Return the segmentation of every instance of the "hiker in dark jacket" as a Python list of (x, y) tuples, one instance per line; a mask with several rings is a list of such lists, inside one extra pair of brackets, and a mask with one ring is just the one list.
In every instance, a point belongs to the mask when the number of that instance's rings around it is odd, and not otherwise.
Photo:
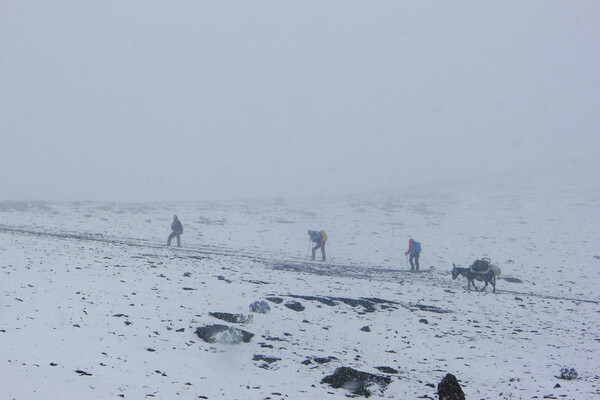
[(325, 247), (326, 237), (325, 239), (321, 233), (322, 232), (316, 231), (308, 230), (308, 235), (310, 236), (310, 240), (315, 243), (316, 243), (316, 246), (312, 248), (312, 260), (315, 260), (315, 256), (316, 250), (320, 248), (321, 249), (322, 257), (322, 261), (326, 261)]
[(170, 246), (171, 242), (171, 241), (175, 236), (177, 239), (177, 247), (181, 247), (180, 235), (183, 233), (183, 228), (182, 224), (178, 219), (177, 215), (174, 215), (174, 219), (171, 226), (172, 232), (169, 236), (167, 241), (167, 245)]
[[(409, 248), (405, 255), (410, 255), (409, 261), (411, 266), (411, 271), (415, 273), (415, 265), (417, 273), (419, 270), (419, 258), (421, 250), (421, 246), (420, 243), (411, 238), (409, 241)], [(414, 259), (414, 263), (413, 265), (413, 261)]]

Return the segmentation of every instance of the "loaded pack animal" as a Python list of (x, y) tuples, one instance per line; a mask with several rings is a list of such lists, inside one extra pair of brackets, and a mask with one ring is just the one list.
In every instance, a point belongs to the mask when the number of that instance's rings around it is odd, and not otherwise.
[(485, 290), (489, 283), (492, 285), (494, 294), (496, 289), (496, 277), (501, 274), (501, 270), (497, 265), (493, 265), (488, 258), (482, 258), (484, 259), (477, 260), (468, 268), (457, 267), (453, 262), (452, 278), (455, 279), (459, 276), (464, 276), (468, 281), (468, 289), (469, 291), (472, 284), (476, 291), (478, 290), (475, 284), (475, 280), (486, 282), (480, 291)]

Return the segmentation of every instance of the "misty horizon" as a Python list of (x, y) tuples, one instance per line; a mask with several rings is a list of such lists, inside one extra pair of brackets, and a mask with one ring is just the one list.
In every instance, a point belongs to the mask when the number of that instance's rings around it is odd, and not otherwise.
[(0, 130), (3, 139), (0, 154), (1, 200), (114, 201), (191, 201), (325, 196), (396, 190), (417, 185), (564, 166), (596, 160), (599, 147), (600, 103), (600, 5), (593, 1), (466, 4), (455, 2), (436, 5), (387, 1), (367, 5), (361, 2), (297, 3), (266, 2), (259, 4), (224, 2), (110, 2), (83, 5), (62, 0), (51, 4), (5, 1), (0, 14)]

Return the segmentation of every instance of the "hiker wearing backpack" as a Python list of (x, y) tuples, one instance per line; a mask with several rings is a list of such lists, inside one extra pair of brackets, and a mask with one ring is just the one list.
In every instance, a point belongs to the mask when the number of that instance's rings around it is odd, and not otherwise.
[(310, 238), (309, 239), (317, 245), (312, 248), (312, 260), (315, 260), (315, 254), (317, 249), (321, 248), (322, 257), (322, 261), (326, 260), (325, 248), (325, 244), (328, 238), (326, 232), (322, 230), (320, 231), (316, 231), (308, 230), (308, 234)]
[[(411, 270), (412, 272), (419, 271), (419, 258), (421, 250), (421, 246), (420, 242), (416, 242), (412, 237), (409, 241), (409, 248), (405, 255), (410, 255), (409, 261), (411, 266)], [(413, 262), (414, 259), (414, 264)], [(415, 268), (416, 265), (416, 270)]]
[(174, 215), (174, 219), (171, 226), (172, 232), (169, 236), (167, 241), (167, 245), (170, 246), (171, 242), (171, 241), (175, 236), (177, 239), (177, 247), (181, 247), (180, 235), (183, 233), (183, 228), (182, 224), (178, 219), (177, 215)]

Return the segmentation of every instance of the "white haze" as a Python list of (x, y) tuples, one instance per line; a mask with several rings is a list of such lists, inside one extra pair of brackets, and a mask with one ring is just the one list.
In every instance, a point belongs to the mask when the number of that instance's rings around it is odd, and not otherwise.
[(335, 194), (393, 189), (414, 184), (571, 163), (598, 156), (600, 117), (600, 3), (594, 1), (397, 2), (319, 1), (126, 1), (83, 2), (62, 0), (47, 2), (6, 0), (0, 4), (0, 200), (44, 199), (60, 200), (190, 200)]

